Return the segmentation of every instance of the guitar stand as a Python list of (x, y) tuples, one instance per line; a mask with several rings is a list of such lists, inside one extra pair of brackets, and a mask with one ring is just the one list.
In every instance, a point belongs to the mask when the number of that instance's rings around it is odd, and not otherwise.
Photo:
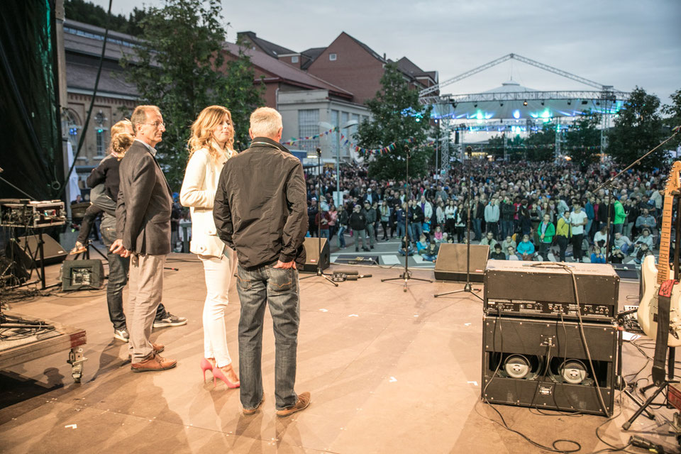
[[(667, 378), (660, 383), (648, 386), (642, 389), (642, 393), (651, 388), (656, 388), (655, 392), (645, 401), (642, 405), (638, 399), (631, 399), (640, 407), (629, 420), (622, 425), (622, 429), (626, 431), (630, 428), (633, 422), (644, 412), (652, 419), (654, 419), (654, 412), (648, 408), (653, 402), (657, 396), (664, 391), (668, 391), (669, 385), (673, 383), (679, 383), (679, 381), (674, 379), (674, 371), (675, 351), (675, 347), (669, 347), (668, 351)], [(630, 393), (625, 393), (631, 397)]]

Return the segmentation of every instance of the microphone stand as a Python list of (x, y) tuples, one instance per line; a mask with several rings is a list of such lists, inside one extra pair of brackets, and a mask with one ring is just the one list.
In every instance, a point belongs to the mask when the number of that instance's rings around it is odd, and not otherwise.
[[(317, 269), (315, 275), (306, 276), (298, 278), (301, 281), (309, 278), (318, 277), (322, 277), (336, 287), (338, 287), (338, 284), (323, 272), (322, 263), (321, 229), (321, 223), (322, 217), (320, 214), (320, 221), (318, 224), (318, 248)], [(320, 202), (319, 206), (321, 209), (321, 156), (322, 150), (318, 146), (316, 149), (318, 164), (318, 180), (317, 184), (318, 192), (317, 196), (318, 196)]]
[(468, 173), (469, 179), (467, 187), (467, 196), (468, 200), (467, 215), (467, 253), (466, 282), (463, 289), (440, 293), (434, 295), (435, 298), (452, 294), (464, 292), (470, 293), (481, 301), (484, 299), (473, 291), (481, 291), (478, 289), (473, 289), (470, 279), (470, 264), (471, 230), (471, 216), (472, 184), (470, 180), (472, 152), (472, 149), (469, 145), (466, 149), (466, 153), (468, 156)]
[[(411, 276), (411, 273), (408, 268), (409, 254), (409, 249), (410, 245), (408, 241), (407, 245), (407, 249), (405, 252), (405, 259), (404, 272), (399, 277), (393, 278), (381, 279), (381, 282), (385, 282), (403, 279), (404, 283), (403, 291), (407, 292), (408, 280), (414, 280), (432, 283), (432, 280), (420, 278), (415, 278)], [(409, 186), (409, 169), (410, 151), (409, 147), (405, 145), (406, 155), (406, 170), (407, 198), (407, 205), (408, 203), (408, 198), (410, 195)], [(409, 239), (409, 207), (407, 207), (407, 212), (405, 218), (405, 234)]]

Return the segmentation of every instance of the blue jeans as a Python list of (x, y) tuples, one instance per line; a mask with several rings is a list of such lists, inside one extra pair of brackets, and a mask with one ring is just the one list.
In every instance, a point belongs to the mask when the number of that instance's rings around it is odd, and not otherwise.
[(420, 222), (409, 223), (410, 236), (411, 240), (415, 242), (420, 240), (420, 237), (423, 232), (422, 225)]
[(398, 221), (396, 230), (397, 238), (402, 239), (406, 233), (405, 227), (405, 223), (403, 222), (399, 222)]
[(481, 230), (482, 219), (473, 219), (473, 226), (474, 230), (475, 240), (481, 240), (482, 236), (482, 228)]
[(342, 248), (346, 247), (346, 241), (345, 243), (344, 233), (346, 229), (346, 227), (344, 226), (340, 226), (338, 233), (338, 245), (341, 249)]
[(297, 401), (297, 395), (294, 390), (296, 374), (297, 348), (300, 316), (298, 281), (298, 271), (291, 269), (278, 269), (269, 264), (250, 271), (239, 265), (237, 272), (237, 288), (241, 304), (241, 313), (238, 332), (239, 340), (239, 352), (240, 400), (244, 409), (255, 409), (263, 399), (262, 370), (262, 341), (265, 306), (268, 305), (273, 321), (275, 340), (275, 401), (278, 411), (295, 405)]
[(509, 221), (504, 220), (503, 222), (502, 220), (502, 239), (505, 239), (507, 235), (508, 236), (512, 236), (514, 232), (514, 225), (513, 220), (509, 220)]

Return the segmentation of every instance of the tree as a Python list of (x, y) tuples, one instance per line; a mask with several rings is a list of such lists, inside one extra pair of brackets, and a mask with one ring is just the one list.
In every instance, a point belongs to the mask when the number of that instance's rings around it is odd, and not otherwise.
[(254, 87), (252, 70), (247, 56), (242, 54), (232, 61), (225, 63), (222, 44), (226, 34), (220, 23), (221, 6), (219, 0), (167, 0), (163, 8), (150, 7), (141, 23), (143, 32), (141, 39), (142, 45), (136, 47), (133, 54), (126, 55), (120, 63), (129, 70), (129, 79), (137, 86), (140, 104), (150, 104), (159, 106), (166, 125), (163, 141), (158, 145), (159, 159), (165, 170), (168, 181), (174, 190), (179, 190), (183, 177), (188, 155), (187, 145), (191, 124), (205, 107), (216, 104), (225, 106), (232, 111), (239, 139), (243, 141), (243, 127), (248, 124), (248, 115), (253, 108), (260, 104), (261, 87)]
[[(675, 128), (681, 125), (681, 90), (678, 90), (670, 96), (672, 100), (673, 104), (669, 105), (665, 105), (662, 107), (662, 111), (666, 117), (664, 120), (665, 127), (670, 131)], [(667, 143), (667, 149), (677, 149), (681, 144), (681, 138), (678, 134), (676, 138)]]
[(589, 163), (594, 162), (600, 152), (600, 137), (601, 133), (598, 127), (600, 120), (599, 116), (590, 111), (582, 113), (585, 114), (580, 117), (571, 125), (570, 125), (566, 134), (566, 155), (570, 156), (574, 164), (579, 166), (584, 172)]
[(542, 126), (541, 130), (531, 134), (525, 141), (525, 144), (527, 148), (527, 159), (531, 161), (552, 161), (554, 156), (556, 131), (556, 125), (546, 121)]
[[(614, 120), (614, 125), (609, 134), (609, 143), (607, 151), (620, 165), (629, 165), (659, 144), (662, 136), (662, 121), (658, 111), (661, 102), (657, 96), (647, 94), (644, 89), (636, 87)], [(641, 168), (648, 169), (662, 166), (664, 158), (664, 150), (660, 149), (641, 162)]]
[(402, 73), (394, 62), (385, 65), (385, 71), (381, 79), (381, 88), (374, 99), (368, 101), (367, 104), (372, 115), (371, 120), (366, 120), (359, 126), (357, 136), (359, 147), (367, 149), (380, 149), (394, 144), (394, 149), (381, 153), (376, 153), (370, 157), (364, 154), (365, 159), (369, 159), (369, 173), (372, 178), (381, 179), (399, 178), (405, 176), (406, 145), (411, 150), (409, 165), (410, 177), (423, 175), (427, 169), (427, 165), (433, 154), (433, 147), (426, 144), (430, 126), (429, 121), (432, 108), (420, 106), (418, 91), (410, 88)]
[(504, 145), (505, 135), (496, 135), (491, 137), (488, 141), (487, 150), (486, 149), (487, 154), (493, 155), (495, 160), (498, 158), (504, 158)]

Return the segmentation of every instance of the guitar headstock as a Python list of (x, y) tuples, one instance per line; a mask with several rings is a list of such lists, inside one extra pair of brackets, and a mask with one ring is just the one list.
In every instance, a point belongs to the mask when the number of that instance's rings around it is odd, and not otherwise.
[(665, 188), (665, 195), (671, 195), (673, 192), (678, 191), (681, 186), (680, 180), (681, 168), (681, 161), (675, 161), (671, 169), (670, 169)]

